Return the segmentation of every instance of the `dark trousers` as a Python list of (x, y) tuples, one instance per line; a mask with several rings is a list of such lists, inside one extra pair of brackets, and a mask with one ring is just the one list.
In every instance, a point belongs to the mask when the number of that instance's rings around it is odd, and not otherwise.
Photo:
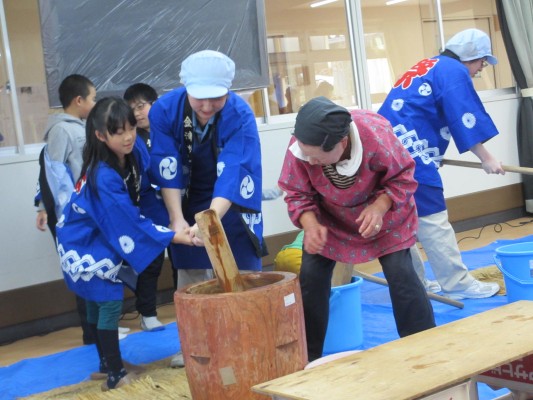
[(135, 292), (136, 296), (136, 310), (143, 316), (148, 317), (157, 316), (156, 306), (157, 304), (157, 291), (158, 279), (160, 275), (164, 260), (165, 253), (164, 251), (158, 255), (142, 273), (138, 277), (137, 284)]
[(118, 336), (118, 323), (121, 316), (123, 305), (123, 301), (112, 301), (102, 302), (86, 301), (87, 308), (86, 312), (89, 325), (96, 339), (96, 346), (100, 360), (100, 372), (106, 371), (112, 374), (118, 374), (123, 368)]
[(82, 337), (83, 343), (87, 345), (90, 344), (94, 344), (96, 340), (94, 333), (90, 327), (87, 318), (87, 314), (86, 303), (84, 299), (76, 295), (76, 301), (78, 314), (80, 318), (80, 324), (82, 328)]
[(177, 268), (174, 267), (174, 264), (172, 260), (172, 251), (170, 250), (170, 246), (168, 246), (166, 252), (168, 257), (171, 265), (173, 277), (174, 292), (175, 291), (177, 290), (177, 283), (178, 275)]
[[(402, 337), (436, 326), (432, 307), (426, 292), (413, 267), (409, 249), (405, 249), (380, 257), (379, 261), (389, 285), (389, 290), (398, 334)], [(331, 290), (331, 278), (336, 261), (329, 259), (317, 254), (309, 254), (303, 250), (302, 263), (299, 276), (302, 295), (309, 362), (321, 357), (329, 318), (329, 298)]]

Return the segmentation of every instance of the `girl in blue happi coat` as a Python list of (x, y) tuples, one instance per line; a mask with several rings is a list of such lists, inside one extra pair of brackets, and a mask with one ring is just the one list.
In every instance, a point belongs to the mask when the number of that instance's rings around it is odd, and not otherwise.
[(57, 225), (57, 243), (63, 274), (69, 288), (87, 301), (87, 319), (97, 338), (96, 344), (100, 360), (100, 373), (107, 373), (107, 380), (102, 386), (103, 390), (113, 389), (129, 383), (136, 378), (135, 373), (126, 371), (121, 357), (118, 336), (118, 325), (122, 310), (124, 285), (119, 276), (130, 267), (139, 274), (171, 243), (191, 244), (188, 232), (176, 233), (165, 227), (157, 225), (141, 215), (138, 207), (142, 173), (148, 166), (148, 157), (143, 157), (142, 148), (134, 148), (136, 141), (136, 120), (132, 110), (126, 102), (119, 98), (104, 98), (97, 103), (88, 116), (86, 128), (86, 144), (84, 148), (82, 172), (72, 197)]

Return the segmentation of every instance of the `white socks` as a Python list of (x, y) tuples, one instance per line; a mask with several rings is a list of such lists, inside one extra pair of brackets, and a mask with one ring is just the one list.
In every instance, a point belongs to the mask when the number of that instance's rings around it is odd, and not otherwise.
[(163, 324), (158, 320), (156, 316), (148, 317), (141, 316), (141, 328), (145, 331), (157, 331), (162, 330), (165, 328)]

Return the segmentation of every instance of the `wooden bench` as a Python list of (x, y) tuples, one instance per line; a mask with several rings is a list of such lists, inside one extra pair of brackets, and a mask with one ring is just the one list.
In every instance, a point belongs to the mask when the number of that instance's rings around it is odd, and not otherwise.
[(533, 353), (533, 301), (518, 301), (397, 340), (321, 365), (253, 386), (252, 391), (270, 396), (274, 399), (318, 400), (329, 399), (399, 400), (420, 399), (461, 384), (483, 372)]

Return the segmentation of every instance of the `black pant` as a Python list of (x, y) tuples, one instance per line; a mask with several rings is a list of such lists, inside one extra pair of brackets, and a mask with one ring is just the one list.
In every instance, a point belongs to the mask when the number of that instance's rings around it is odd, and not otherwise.
[(172, 259), (172, 252), (169, 245), (167, 248), (166, 252), (170, 262), (172, 270), (173, 279), (174, 291), (178, 290), (177, 289), (177, 281), (178, 277), (177, 268), (175, 268)]
[[(405, 249), (380, 257), (379, 260), (388, 283), (396, 326), (399, 336), (403, 337), (435, 326), (433, 310), (426, 292), (413, 267), (409, 249)], [(309, 362), (321, 357), (329, 318), (329, 298), (331, 290), (331, 278), (336, 261), (329, 259), (317, 254), (309, 254), (303, 250), (302, 263), (299, 277), (302, 294), (308, 353)]]
[(76, 301), (78, 314), (80, 318), (80, 322), (82, 329), (82, 337), (83, 343), (87, 345), (90, 344), (94, 344), (96, 340), (95, 336), (90, 328), (87, 320), (87, 316), (86, 303), (84, 299), (76, 295)]
[(142, 273), (138, 277), (137, 284), (135, 292), (136, 296), (136, 309), (141, 315), (146, 317), (157, 316), (156, 306), (157, 304), (157, 292), (158, 278), (159, 278), (164, 260), (165, 253), (164, 251), (158, 255)]

